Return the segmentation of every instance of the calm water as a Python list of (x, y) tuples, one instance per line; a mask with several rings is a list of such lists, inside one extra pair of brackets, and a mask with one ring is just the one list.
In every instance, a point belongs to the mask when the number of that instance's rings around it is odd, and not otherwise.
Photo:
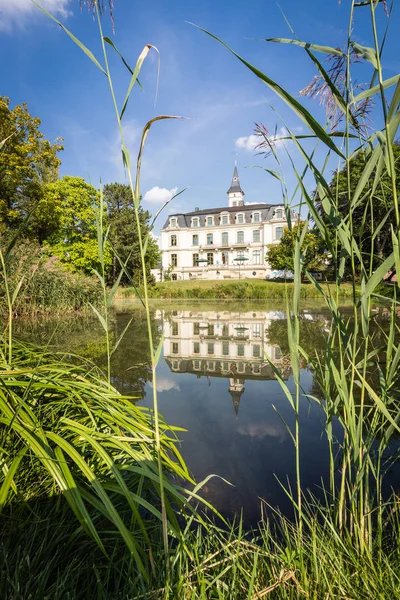
[[(160, 411), (168, 422), (186, 429), (180, 436), (182, 454), (197, 481), (203, 480), (210, 472), (227, 480), (233, 485), (228, 485), (218, 478), (211, 479), (204, 488), (204, 495), (228, 518), (243, 509), (246, 522), (254, 523), (259, 519), (261, 499), (289, 514), (290, 502), (278, 481), (295, 483), (293, 444), (287, 429), (294, 426), (293, 412), (277, 380), (275, 371), (266, 356), (294, 392), (290, 363), (287, 357), (286, 316), (280, 306), (264, 309), (259, 305), (243, 305), (241, 313), (222, 303), (217, 306), (188, 306), (178, 309), (158, 309), (152, 312), (153, 333), (159, 340), (164, 330), (163, 354), (158, 367), (157, 387)], [(116, 340), (132, 317), (131, 326), (113, 358), (113, 383), (121, 391), (135, 396), (139, 404), (152, 407), (152, 394), (144, 313), (139, 310), (125, 310), (114, 315), (113, 332)], [(301, 402), (301, 463), (303, 488), (311, 488), (317, 495), (320, 483), (328, 477), (328, 448), (323, 432), (324, 412), (303, 395)], [(51, 326), (53, 333), (53, 346), (58, 349), (67, 348), (91, 358), (101, 365), (105, 363), (104, 344), (98, 324), (90, 318), (69, 323), (24, 327), (25, 336), (40, 343), (46, 340)], [(301, 342), (307, 349), (322, 348), (328, 325), (328, 314), (322, 309), (302, 310)], [(312, 373), (305, 367), (300, 374), (304, 394), (314, 394)]]

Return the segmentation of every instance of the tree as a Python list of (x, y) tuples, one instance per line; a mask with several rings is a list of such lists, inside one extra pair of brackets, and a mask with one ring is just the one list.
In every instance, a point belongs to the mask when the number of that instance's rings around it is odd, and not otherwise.
[[(57, 155), (63, 148), (61, 139), (56, 139), (54, 144), (45, 139), (39, 128), (41, 123), (40, 119), (31, 116), (25, 103), (10, 109), (10, 100), (4, 96), (0, 96), (0, 142), (5, 142), (0, 151), (0, 232), (7, 229), (19, 227), (26, 216), (34, 211), (41, 197), (43, 184), (57, 179), (60, 160)], [(37, 216), (36, 221), (41, 220)], [(31, 233), (35, 235), (32, 229)]]
[[(384, 165), (375, 190), (374, 184), (376, 169), (373, 170), (363, 190), (361, 198), (357, 205), (352, 211), (352, 219), (354, 236), (356, 240), (364, 259), (364, 264), (368, 265), (371, 258), (374, 269), (392, 253), (391, 226), (394, 220), (394, 201), (391, 180)], [(348, 221), (352, 199), (368, 159), (364, 151), (359, 151), (350, 162), (349, 178), (350, 182), (350, 200), (348, 192), (348, 173), (347, 166), (338, 172), (334, 173), (330, 186), (332, 190), (333, 197), (337, 198), (339, 215), (344, 220)], [(323, 209), (320, 199), (317, 194), (315, 198), (317, 208), (326, 224), (329, 236), (332, 242), (335, 238), (335, 224), (331, 222)], [(396, 186), (398, 199), (400, 195), (400, 146), (396, 143), (392, 145), (396, 170)], [(340, 242), (338, 239), (338, 256), (341, 250)], [(378, 228), (376, 224), (384, 224)]]
[[(269, 244), (267, 252), (266, 259), (272, 269), (287, 271), (294, 271), (294, 265), (295, 243), (299, 225), (295, 225), (291, 230), (285, 228), (279, 244)], [(323, 241), (314, 233), (311, 231), (305, 234), (303, 243), (301, 247), (302, 261), (305, 268), (312, 271), (321, 271), (325, 269), (327, 256), (325, 250)]]
[[(50, 228), (52, 231), (45, 241), (50, 252), (59, 257), (61, 262), (74, 271), (79, 271), (89, 274), (95, 269), (99, 269), (99, 264), (97, 238), (96, 213), (99, 206), (99, 192), (82, 178), (66, 176), (53, 183), (49, 183), (44, 186), (43, 197), (39, 205), (39, 212), (43, 212), (43, 221), (47, 223), (52, 219)], [(111, 249), (107, 245), (105, 259), (109, 267), (111, 266)]]
[[(107, 213), (107, 218), (110, 229), (109, 239), (115, 251), (122, 263), (126, 263), (126, 270), (136, 283), (140, 283), (142, 279), (142, 272), (139, 245), (139, 239), (132, 194), (129, 186), (117, 183), (104, 185), (104, 197)], [(150, 270), (156, 266), (160, 258), (160, 253), (156, 242), (152, 236), (150, 222), (151, 214), (140, 206), (139, 211), (139, 218), (143, 245), (147, 241), (145, 260), (148, 280), (152, 280)], [(118, 268), (116, 260), (114, 260), (112, 279), (115, 279)], [(129, 278), (124, 274), (121, 280), (124, 284), (129, 282)]]

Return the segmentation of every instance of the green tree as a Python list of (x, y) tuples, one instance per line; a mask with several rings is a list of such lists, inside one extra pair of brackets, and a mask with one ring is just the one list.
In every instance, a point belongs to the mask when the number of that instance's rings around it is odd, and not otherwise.
[[(140, 259), (138, 230), (131, 191), (128, 185), (117, 183), (104, 185), (104, 199), (107, 211), (107, 218), (110, 229), (109, 239), (116, 253), (121, 261), (126, 264), (126, 270), (136, 283), (141, 283), (142, 273)], [(146, 266), (148, 281), (152, 280), (150, 270), (156, 266), (160, 258), (160, 253), (156, 242), (151, 234), (150, 220), (151, 214), (140, 206), (139, 211), (139, 217), (143, 244), (147, 238), (146, 257)], [(118, 271), (118, 265), (116, 259), (114, 259), (112, 279), (115, 279)], [(129, 283), (129, 279), (125, 274), (121, 281), (125, 283)]]
[[(59, 257), (61, 262), (72, 270), (91, 274), (93, 270), (99, 268), (97, 237), (96, 215), (99, 204), (100, 193), (82, 178), (66, 176), (53, 183), (49, 183), (44, 186), (43, 196), (38, 208), (38, 212), (42, 212), (44, 221), (51, 220), (50, 234), (45, 241), (50, 252)], [(106, 247), (106, 262), (110, 267), (112, 261), (110, 248)]]
[[(394, 219), (394, 201), (391, 180), (384, 165), (376, 186), (374, 186), (376, 170), (373, 170), (364, 189), (359, 202), (352, 212), (353, 230), (354, 236), (363, 255), (364, 263), (367, 267), (371, 258), (374, 269), (392, 252), (391, 231), (391, 225)], [(350, 184), (350, 203), (348, 191), (348, 173), (347, 166), (338, 172), (334, 173), (330, 186), (332, 190), (333, 197), (337, 198), (338, 210), (342, 219), (348, 220), (351, 199), (352, 199), (368, 158), (365, 153), (360, 151), (351, 159), (349, 176)], [(318, 195), (315, 197), (317, 209), (326, 223), (329, 237), (334, 244), (336, 226), (325, 213)], [(400, 146), (396, 142), (393, 146), (393, 151), (396, 170), (396, 185), (398, 198), (400, 198)], [(338, 255), (340, 255), (341, 247), (338, 239)], [(377, 225), (384, 224), (378, 228)]]
[[(295, 244), (298, 227), (296, 224), (291, 230), (285, 228), (281, 239), (278, 244), (269, 244), (267, 252), (266, 259), (272, 269), (294, 271), (294, 265)], [(326, 255), (323, 241), (314, 232), (310, 231), (305, 234), (303, 243), (301, 247), (302, 259), (304, 267), (312, 271), (323, 271), (326, 267), (327, 253)]]
[[(39, 128), (41, 123), (40, 119), (31, 116), (25, 103), (10, 109), (10, 99), (4, 96), (0, 96), (0, 140), (5, 142), (0, 151), (0, 231), (18, 227), (27, 215), (34, 211), (42, 195), (42, 187), (44, 183), (57, 180), (60, 161), (57, 155), (63, 148), (61, 139), (56, 139), (54, 144), (45, 139)], [(35, 235), (33, 224), (30, 234)], [(36, 223), (41, 219), (37, 216)]]

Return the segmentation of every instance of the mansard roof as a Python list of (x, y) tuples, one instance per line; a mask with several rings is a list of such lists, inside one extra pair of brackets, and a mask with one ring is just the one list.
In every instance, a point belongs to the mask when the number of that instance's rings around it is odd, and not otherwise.
[(265, 222), (271, 220), (275, 209), (284, 205), (280, 204), (274, 204), (258, 203), (232, 207), (223, 206), (223, 207), (205, 209), (186, 213), (178, 213), (169, 215), (162, 229), (166, 229), (169, 225), (171, 217), (177, 218), (179, 227), (183, 228), (187, 227), (191, 227), (191, 222), (193, 217), (199, 218), (199, 227), (206, 227), (206, 217), (217, 214), (226, 213), (230, 214), (230, 224), (235, 224), (234, 217), (235, 213), (242, 213), (245, 217), (245, 223), (252, 223), (251, 218), (251, 214), (254, 212), (261, 212), (261, 222)]

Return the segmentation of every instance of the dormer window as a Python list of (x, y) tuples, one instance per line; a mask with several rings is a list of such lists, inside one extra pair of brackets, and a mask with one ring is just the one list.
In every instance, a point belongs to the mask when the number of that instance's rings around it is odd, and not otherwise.
[(257, 213), (253, 213), (253, 222), (255, 223), (259, 223), (261, 219), (260, 218), (260, 213), (256, 212)]
[(244, 215), (242, 213), (237, 215), (237, 223), (240, 224), (244, 224)]
[(228, 225), (228, 215), (222, 215), (221, 218), (221, 224), (224, 225)]
[(213, 218), (212, 216), (208, 216), (206, 220), (206, 225), (208, 226), (212, 226), (213, 224)]
[(177, 218), (172, 217), (171, 219), (170, 217), (170, 226), (173, 227), (177, 227)]
[(283, 213), (282, 209), (278, 209), (276, 212), (276, 218), (278, 219), (282, 219), (283, 217)]
[(199, 227), (199, 218), (193, 218), (192, 221), (192, 227)]

